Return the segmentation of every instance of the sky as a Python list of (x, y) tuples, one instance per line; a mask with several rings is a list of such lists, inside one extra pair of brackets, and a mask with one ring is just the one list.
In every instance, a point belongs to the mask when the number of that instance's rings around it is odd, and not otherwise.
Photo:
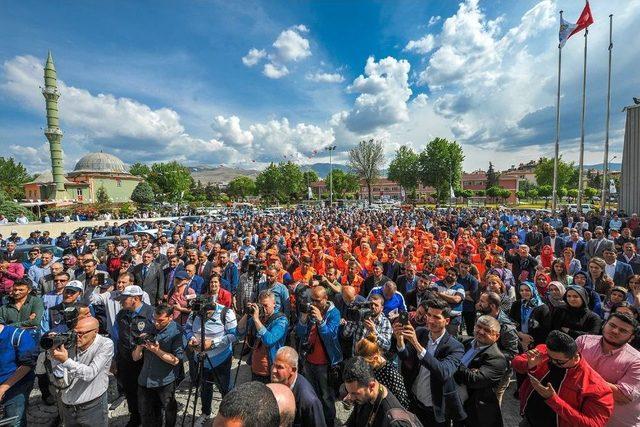
[[(436, 136), (460, 142), (465, 152), (464, 170), (486, 169), (491, 161), (499, 171), (541, 156), (554, 156), (559, 12), (563, 8), (565, 20), (575, 22), (585, 4), (580, 0), (493, 0), (437, 1), (432, 0), (220, 1), (215, 0), (63, 1), (6, 0), (0, 4), (0, 155), (17, 159), (33, 173), (50, 169), (49, 147), (42, 129), (46, 126), (45, 106), (41, 91), (45, 58), (51, 49), (58, 74), (65, 168), (70, 171), (82, 155), (100, 150), (119, 156), (126, 164), (176, 160), (185, 164), (258, 168), (272, 162), (291, 160), (303, 164), (329, 161), (326, 147), (336, 145), (332, 160), (346, 164), (349, 150), (362, 140), (377, 139), (383, 142), (387, 164), (402, 144), (420, 151)], [(640, 94), (640, 51), (633, 40), (640, 17), (640, 0), (593, 0), (590, 5), (596, 22), (589, 29), (585, 133), (585, 165), (603, 162), (609, 33), (608, 14), (614, 14), (610, 157), (622, 158), (625, 114), (621, 110)], [(561, 152), (565, 160), (578, 161), (584, 36), (574, 34), (562, 50), (561, 117)]]

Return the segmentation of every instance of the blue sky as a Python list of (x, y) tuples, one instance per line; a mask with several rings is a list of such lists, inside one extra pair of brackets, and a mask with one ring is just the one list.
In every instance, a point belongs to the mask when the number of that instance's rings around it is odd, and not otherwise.
[[(41, 128), (45, 125), (44, 101), (38, 89), (42, 83), (42, 68), (48, 49), (52, 49), (62, 92), (60, 110), (66, 168), (70, 169), (83, 154), (101, 149), (119, 156), (127, 163), (176, 160), (193, 165), (201, 164), (258, 167), (268, 162), (293, 159), (301, 163), (327, 161), (323, 147), (337, 144), (336, 161), (345, 162), (347, 151), (363, 138), (380, 138), (390, 159), (397, 148), (405, 143), (420, 151), (431, 138), (440, 136), (458, 140), (466, 151), (465, 169), (486, 168), (490, 160), (500, 168), (552, 153), (554, 136), (558, 11), (562, 7), (568, 20), (575, 22), (584, 4), (581, 0), (508, 1), (504, 0), (428, 1), (123, 1), (47, 2), (22, 0), (1, 2), (0, 13), (0, 144), (5, 156), (15, 157), (35, 172), (49, 168), (48, 148)], [(620, 111), (640, 88), (640, 54), (629, 39), (640, 17), (640, 0), (595, 1), (590, 4), (597, 22), (590, 28), (586, 163), (602, 162), (608, 33), (607, 15), (614, 12), (614, 67), (611, 132), (612, 156), (622, 150), (624, 116)], [(574, 36), (563, 49), (562, 151), (565, 158), (576, 161), (579, 136), (582, 36)]]

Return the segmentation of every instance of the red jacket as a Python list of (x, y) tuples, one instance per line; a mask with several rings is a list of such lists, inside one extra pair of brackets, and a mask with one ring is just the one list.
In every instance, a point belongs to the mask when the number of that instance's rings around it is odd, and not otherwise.
[(231, 308), (232, 304), (232, 294), (228, 291), (222, 288), (220, 288), (218, 292), (218, 296), (217, 301), (218, 303), (227, 307)]
[[(559, 388), (554, 396), (545, 401), (557, 415), (559, 427), (602, 427), (607, 423), (613, 411), (614, 403), (613, 394), (606, 381), (581, 358), (576, 366), (567, 370), (567, 373)], [(521, 374), (530, 373), (540, 381), (549, 371), (549, 362), (546, 345), (542, 344), (535, 347), (543, 356), (542, 362), (531, 370), (528, 369), (526, 352), (513, 358), (512, 365), (515, 371)], [(521, 408), (521, 414), (524, 414), (525, 407), (531, 394), (536, 392), (527, 377), (519, 389)]]

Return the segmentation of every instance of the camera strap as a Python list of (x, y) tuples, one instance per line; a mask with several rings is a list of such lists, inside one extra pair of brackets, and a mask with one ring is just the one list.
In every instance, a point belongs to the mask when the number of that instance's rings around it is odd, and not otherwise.
[(374, 403), (373, 406), (372, 410), (369, 415), (366, 426), (369, 427), (373, 425), (375, 419), (381, 403), (383, 397), (384, 389), (381, 383), (378, 386), (378, 394)]

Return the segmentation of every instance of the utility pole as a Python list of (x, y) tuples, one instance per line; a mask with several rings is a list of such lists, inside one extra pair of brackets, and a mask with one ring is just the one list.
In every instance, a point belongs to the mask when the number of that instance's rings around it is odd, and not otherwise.
[(332, 207), (333, 203), (333, 176), (332, 157), (332, 153), (337, 147), (336, 145), (332, 145), (330, 146), (325, 148), (325, 150), (329, 151), (330, 169), (329, 181), (330, 191), (330, 207)]

